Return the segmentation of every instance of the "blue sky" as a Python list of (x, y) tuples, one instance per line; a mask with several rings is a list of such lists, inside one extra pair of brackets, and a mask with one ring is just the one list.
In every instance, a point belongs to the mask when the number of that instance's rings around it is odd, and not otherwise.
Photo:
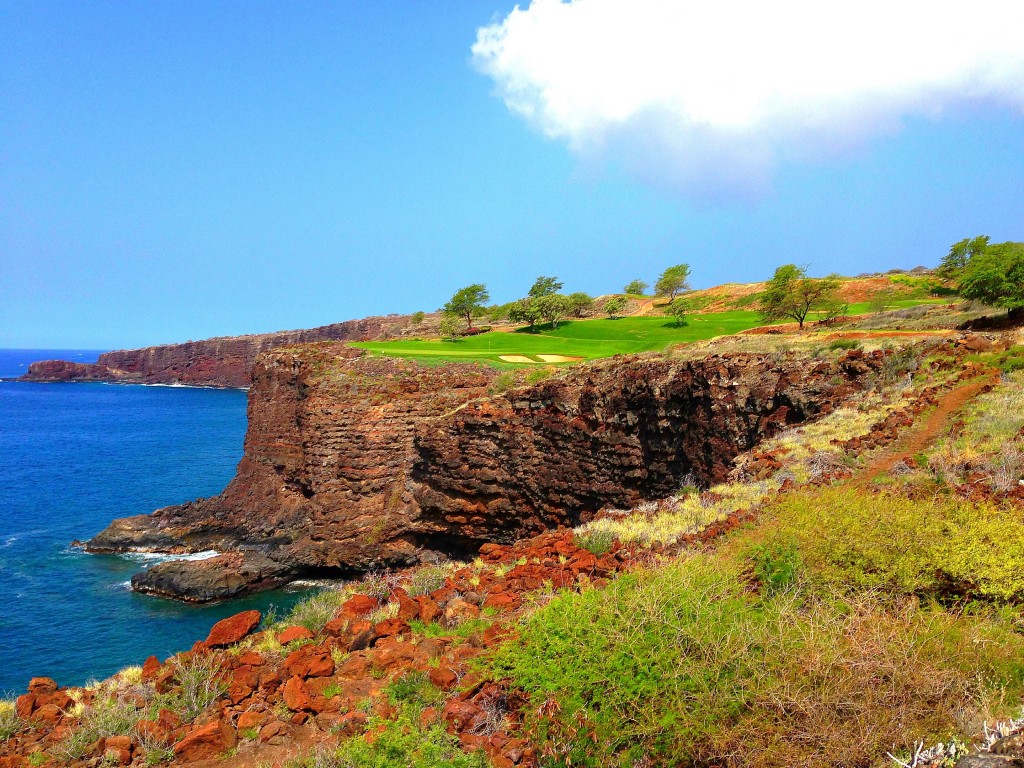
[[(666, 265), (689, 262), (696, 286), (763, 279), (781, 262), (808, 264), (814, 274), (935, 265), (954, 240), (983, 233), (999, 240), (1024, 239), (1024, 113), (1013, 98), (1016, 74), (993, 90), (911, 108), (895, 100), (879, 121), (876, 109), (851, 138), (831, 124), (793, 127), (787, 116), (807, 106), (789, 101), (771, 123), (750, 122), (742, 146), (675, 132), (643, 104), (621, 129), (596, 131), (593, 112), (526, 117), (510, 88), (542, 86), (554, 77), (543, 62), (523, 70), (471, 50), (483, 25), (499, 32), (504, 52), (518, 44), (530, 54), (543, 43), (502, 27), (515, 4), (480, 2), (60, 2), (5, 0), (0, 12), (0, 347), (116, 348), (318, 325), (361, 316), (437, 308), (462, 284), (485, 282), (498, 302), (519, 297), (539, 274), (562, 277), (568, 290), (609, 293), (636, 276), (651, 282)], [(587, 61), (571, 38), (553, 36), (574, 61)], [(709, 159), (697, 171), (676, 162), (680, 155)]]

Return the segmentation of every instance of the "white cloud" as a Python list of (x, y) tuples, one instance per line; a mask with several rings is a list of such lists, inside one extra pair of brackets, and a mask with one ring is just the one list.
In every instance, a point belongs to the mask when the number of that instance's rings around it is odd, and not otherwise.
[(517, 6), (504, 20), (480, 29), (471, 52), (478, 68), (493, 79), (508, 107), (585, 158), (609, 158), (648, 180), (684, 189), (712, 186), (748, 190), (766, 185), (778, 160), (819, 157), (898, 129), (905, 116), (936, 115), (965, 103), (984, 100), (1024, 108), (1024, 3), (1020, 0), (856, 0), (533, 0), (525, 10)]

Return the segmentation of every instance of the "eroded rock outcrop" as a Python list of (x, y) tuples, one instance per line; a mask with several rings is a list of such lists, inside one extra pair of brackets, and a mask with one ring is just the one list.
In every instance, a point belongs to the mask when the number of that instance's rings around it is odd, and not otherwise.
[(614, 359), (572, 369), (541, 384), (488, 394), (498, 372), (478, 365), (434, 365), (362, 355), (336, 344), (276, 350), (261, 357), (254, 368), (245, 451), (235, 478), (222, 495), (118, 521), (87, 544), (93, 552), (139, 548), (173, 551), (230, 550), (232, 557), (161, 564), (133, 579), (134, 588), (198, 601), (226, 597), (303, 574), (350, 572), (415, 563), (432, 549), (455, 555), (474, 551), (485, 541), (507, 542), (547, 529), (584, 520), (606, 506), (624, 507), (671, 493), (688, 472), (705, 481), (722, 480), (734, 457), (784, 427), (813, 418), (849, 398), (877, 362), (863, 357), (835, 362), (757, 355), (723, 355), (688, 361), (651, 356)]
[(282, 346), (329, 341), (364, 341), (389, 338), (397, 334), (410, 323), (409, 316), (394, 315), (383, 317), (371, 317), (302, 330), (217, 338), (129, 350), (119, 350), (101, 354), (96, 364), (85, 364), (56, 360), (33, 362), (21, 380), (48, 382), (83, 381), (107, 381), (125, 383), (164, 384), (240, 388), (248, 386), (254, 363), (259, 354)]

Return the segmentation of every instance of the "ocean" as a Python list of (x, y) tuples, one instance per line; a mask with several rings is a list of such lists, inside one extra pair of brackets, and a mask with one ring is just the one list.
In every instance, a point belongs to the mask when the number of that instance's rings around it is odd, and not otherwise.
[[(246, 424), (246, 396), (244, 391), (93, 383), (38, 383), (0, 382), (0, 697), (23, 693), (31, 676), (50, 676), (63, 685), (81, 685), (92, 679), (102, 679), (155, 653), (162, 659), (204, 638), (213, 622), (244, 609), (274, 606), (283, 611), (308, 592), (308, 588), (276, 591), (215, 605), (192, 606), (132, 593), (127, 586), (131, 575), (155, 561), (142, 556), (101, 556), (84, 554), (68, 544), (97, 534), (112, 518), (151, 512), (157, 508), (219, 493), (231, 478), (241, 456)], [(0, 377), (20, 376), (31, 361), (56, 358), (93, 363), (100, 352), (75, 350), (0, 350)]]

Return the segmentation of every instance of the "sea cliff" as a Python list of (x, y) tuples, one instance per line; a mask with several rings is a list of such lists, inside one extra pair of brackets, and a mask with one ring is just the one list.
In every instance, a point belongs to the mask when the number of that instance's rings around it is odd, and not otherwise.
[(90, 381), (154, 384), (178, 384), (196, 386), (244, 388), (248, 386), (256, 358), (262, 353), (282, 346), (327, 341), (364, 341), (391, 338), (410, 324), (409, 315), (389, 315), (342, 322), (309, 329), (217, 338), (129, 350), (120, 350), (103, 353), (95, 364), (83, 364), (57, 360), (33, 362), (21, 380), (45, 382)]
[(702, 482), (721, 481), (735, 456), (790, 425), (815, 418), (855, 395), (874, 364), (870, 358), (851, 356), (831, 361), (773, 355), (730, 354), (687, 360), (652, 355), (617, 358), (569, 369), (544, 382), (499, 391), (498, 371), (474, 364), (433, 366), (405, 360), (368, 356), (335, 343), (283, 348), (260, 356), (253, 369), (245, 452), (235, 477), (221, 495), (116, 521), (86, 544), (91, 552), (221, 550), (221, 558), (161, 564), (133, 578), (136, 590), (196, 601), (228, 597), (305, 575), (344, 575), (376, 568), (410, 565), (438, 554), (464, 556), (488, 542), (508, 543), (562, 525), (576, 525), (606, 507), (625, 507), (670, 494), (690, 474)]

